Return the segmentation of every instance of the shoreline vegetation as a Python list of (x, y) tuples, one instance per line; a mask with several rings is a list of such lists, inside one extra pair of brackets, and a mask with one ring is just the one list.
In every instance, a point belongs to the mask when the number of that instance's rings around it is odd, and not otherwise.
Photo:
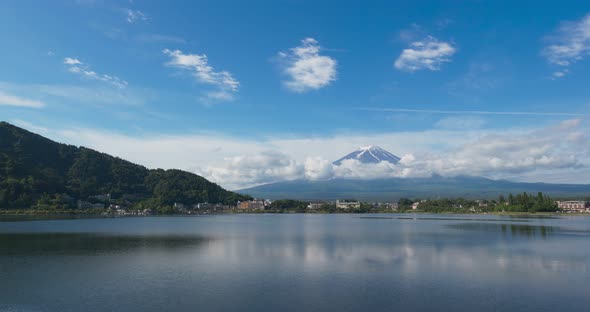
[(521, 217), (525, 218), (534, 217), (590, 217), (589, 213), (542, 212), (472, 212), (468, 213), (464, 212), (434, 212), (411, 211), (406, 212), (390, 211), (361, 213), (357, 212), (341, 211), (336, 212), (316, 211), (297, 212), (293, 211), (285, 212), (261, 211), (249, 211), (243, 210), (212, 212), (179, 213), (171, 214), (126, 214), (122, 215), (116, 214), (104, 214), (103, 212), (87, 211), (60, 211), (4, 210), (0, 210), (0, 222), (5, 221), (3, 218), (15, 217), (14, 221), (25, 221), (21, 218), (28, 220), (66, 219), (91, 218), (154, 217), (160, 216), (183, 217), (215, 215), (233, 215), (248, 214), (252, 215), (273, 214), (282, 215), (289, 214), (294, 215), (298, 214), (327, 215), (335, 214), (342, 215), (368, 215), (362, 218), (372, 218), (370, 215), (378, 214), (395, 216), (396, 215), (438, 215), (442, 216), (447, 215), (479, 216), (477, 215), (496, 216)]
[(510, 194), (506, 197), (502, 196), (493, 200), (439, 199), (413, 199), (401, 198), (397, 202), (379, 203), (360, 202), (353, 199), (333, 202), (314, 202), (294, 200), (287, 200), (265, 201), (262, 206), (241, 208), (241, 204), (234, 206), (230, 205), (210, 204), (186, 205), (177, 203), (172, 206), (153, 207), (149, 209), (134, 205), (126, 207), (110, 204), (108, 200), (102, 201), (102, 208), (81, 208), (46, 205), (36, 205), (30, 208), (12, 209), (0, 209), (0, 215), (25, 216), (102, 216), (107, 217), (128, 216), (165, 215), (247, 214), (299, 214), (303, 213), (316, 214), (401, 214), (405, 213), (420, 214), (453, 214), (476, 215), (537, 216), (590, 215), (586, 212), (566, 211), (561, 211), (553, 199), (540, 192), (535, 196), (526, 193), (514, 195)]

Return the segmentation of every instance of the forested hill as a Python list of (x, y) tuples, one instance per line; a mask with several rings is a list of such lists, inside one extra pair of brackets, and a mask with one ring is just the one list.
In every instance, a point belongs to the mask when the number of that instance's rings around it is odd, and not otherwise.
[(231, 204), (249, 197), (228, 191), (198, 175), (178, 170), (150, 170), (145, 167), (91, 149), (58, 143), (5, 122), (0, 122), (0, 208), (28, 208), (36, 205), (40, 200), (67, 204), (63, 198), (85, 200), (97, 195), (110, 194), (113, 199), (121, 199), (132, 204), (147, 207), (169, 206), (177, 202), (188, 204), (194, 204), (203, 202)]

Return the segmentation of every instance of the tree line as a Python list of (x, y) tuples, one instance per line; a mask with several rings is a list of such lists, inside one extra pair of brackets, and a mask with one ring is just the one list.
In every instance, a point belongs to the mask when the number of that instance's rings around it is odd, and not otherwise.
[(247, 200), (251, 197), (228, 191), (200, 176), (179, 170), (151, 170), (131, 162), (86, 148), (61, 144), (1, 121), (0, 126), (0, 209), (19, 209), (28, 208), (51, 209), (70, 209), (76, 207), (76, 200), (96, 201), (91, 197), (108, 193), (114, 200), (141, 208), (161, 209), (172, 206), (176, 202), (182, 202), (186, 204), (193, 204), (205, 202), (227, 204), (234, 204), (239, 200)]

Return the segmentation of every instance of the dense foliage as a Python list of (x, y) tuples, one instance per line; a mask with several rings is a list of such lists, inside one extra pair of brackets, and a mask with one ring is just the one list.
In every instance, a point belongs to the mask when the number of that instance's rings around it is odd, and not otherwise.
[[(343, 209), (337, 209), (335, 203), (331, 202), (323, 202), (319, 208), (313, 209), (308, 208), (310, 201), (304, 201), (288, 199), (274, 200), (265, 210), (265, 212), (297, 212), (301, 213), (305, 212), (324, 213), (334, 213), (339, 212), (358, 213), (381, 212), (391, 212), (391, 210), (386, 208), (377, 206), (374, 204), (361, 202), (359, 208)], [(346, 201), (357, 201), (353, 199), (349, 199)]]
[(557, 206), (554, 200), (540, 192), (535, 196), (533, 194), (529, 194), (525, 192), (525, 193), (514, 195), (510, 193), (507, 200), (501, 195), (498, 201), (498, 205), (496, 205), (496, 209), (502, 209), (502, 211), (513, 211), (536, 212), (553, 212), (557, 210)]
[(87, 148), (61, 144), (1, 121), (0, 126), (0, 208), (17, 208), (63, 209), (75, 207), (77, 198), (93, 202), (93, 196), (105, 194), (110, 194), (112, 199), (144, 207), (155, 208), (171, 206), (176, 202), (194, 204), (202, 202), (232, 204), (239, 200), (246, 200), (251, 198), (228, 191), (200, 176), (178, 170), (150, 170), (142, 166), (102, 153)]
[(289, 210), (299, 212), (303, 212), (307, 209), (308, 203), (309, 202), (287, 199), (282, 199), (284, 200), (279, 200), (273, 201), (270, 205), (268, 210), (280, 211), (284, 211)]
[(553, 212), (557, 211), (557, 206), (554, 200), (548, 196), (540, 192), (535, 195), (524, 192), (516, 195), (510, 194), (506, 197), (502, 195), (496, 200), (470, 200), (461, 198), (453, 199), (432, 199), (420, 201), (402, 198), (398, 201), (399, 209), (401, 212), (412, 210), (412, 203), (419, 202), (417, 211), (434, 213), (447, 212), (461, 213), (478, 212)]

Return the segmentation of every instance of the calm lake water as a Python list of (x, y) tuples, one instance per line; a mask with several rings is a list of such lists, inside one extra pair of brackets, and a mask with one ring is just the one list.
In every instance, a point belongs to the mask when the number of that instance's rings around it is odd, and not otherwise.
[(102, 219), (46, 220), (0, 222), (0, 311), (471, 311), (590, 311), (590, 217), (528, 218), (489, 216), (409, 215), (227, 215), (184, 217), (146, 217)]

